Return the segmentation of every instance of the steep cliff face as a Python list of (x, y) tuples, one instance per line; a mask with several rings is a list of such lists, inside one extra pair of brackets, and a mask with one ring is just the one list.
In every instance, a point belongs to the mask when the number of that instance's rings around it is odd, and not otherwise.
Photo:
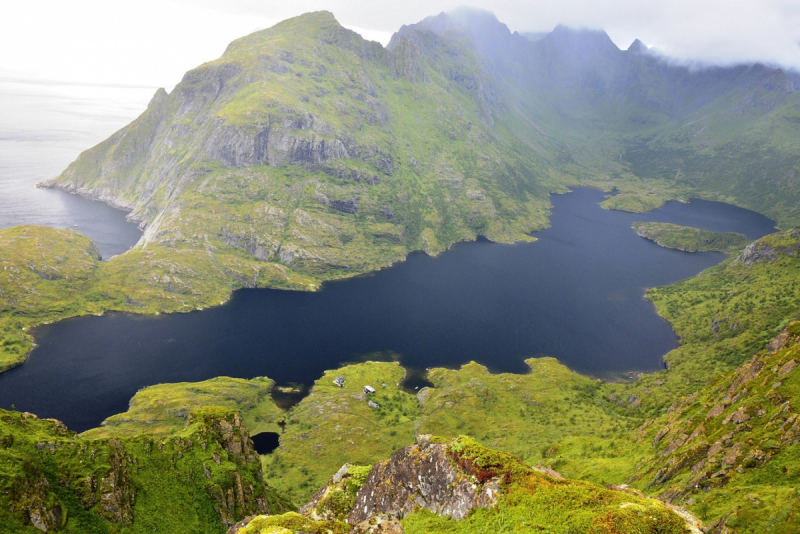
[[(237, 413), (216, 409), (205, 409), (193, 414), (184, 430), (159, 441), (142, 434), (134, 438), (86, 439), (79, 437), (56, 420), (40, 420), (30, 414), (2, 411), (0, 419), (0, 521), (8, 532), (28, 532), (26, 525), (44, 532), (126, 531), (126, 527), (146, 528), (158, 526), (172, 532), (220, 530), (249, 515), (284, 511), (283, 504), (264, 484), (258, 455), (253, 452), (248, 432)], [(161, 517), (165, 505), (172, 511), (170, 517)]]

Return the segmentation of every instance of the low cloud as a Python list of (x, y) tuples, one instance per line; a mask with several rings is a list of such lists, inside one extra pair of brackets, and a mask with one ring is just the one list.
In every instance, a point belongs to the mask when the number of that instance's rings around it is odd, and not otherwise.
[[(658, 2), (635, 0), (543, 0), (528, 1), (510, 0), (474, 0), (465, 2), (445, 0), (390, 2), (353, 2), (341, 0), (299, 0), (289, 3), (265, 2), (261, 0), (199, 0), (200, 4), (210, 9), (272, 17), (282, 19), (306, 12), (325, 9), (333, 12), (341, 23), (351, 28), (363, 28), (383, 34), (385, 40), (402, 25), (417, 22), (427, 16), (450, 10), (462, 5), (491, 11), (513, 31), (548, 31), (558, 25), (604, 29), (620, 48), (627, 48), (636, 37), (674, 59), (704, 64), (726, 64), (758, 61), (800, 68), (800, 3), (796, 0), (663, 0)], [(198, 0), (190, 0), (196, 6)]]
[(636, 37), (673, 60), (698, 65), (762, 62), (800, 69), (800, 0), (663, 0), (659, 2), (636, 0), (425, 0), (354, 2), (347, 0), (296, 0), (288, 3), (271, 0), (91, 0), (38, 0), (34, 2), (14, 2), (5, 7), (0, 23), (0, 49), (8, 51), (0, 57), (0, 70), (15, 71), (33, 78), (105, 85), (173, 87), (187, 70), (219, 56), (231, 40), (270, 26), (283, 19), (317, 10), (331, 10), (343, 25), (385, 45), (399, 27), (463, 5), (492, 11), (513, 31), (551, 31), (557, 24), (606, 30), (618, 47), (626, 49)]

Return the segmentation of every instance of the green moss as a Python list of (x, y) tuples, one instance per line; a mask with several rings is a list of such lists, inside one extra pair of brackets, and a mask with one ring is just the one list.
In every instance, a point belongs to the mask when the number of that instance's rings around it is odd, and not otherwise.
[(259, 517), (250, 522), (246, 528), (239, 531), (242, 534), (277, 534), (292, 533), (300, 531), (312, 534), (344, 534), (350, 532), (351, 527), (344, 522), (332, 521), (316, 522), (298, 514), (290, 512), (280, 515), (269, 517)]
[(184, 428), (191, 414), (202, 408), (214, 407), (238, 411), (252, 434), (264, 432), (279, 432), (280, 428), (277, 423), (283, 418), (283, 411), (276, 406), (270, 395), (274, 382), (266, 377), (248, 380), (225, 377), (219, 377), (202, 382), (161, 384), (142, 389), (131, 399), (128, 411), (111, 417), (104, 421), (101, 427), (89, 430), (83, 436), (91, 438), (134, 435), (143, 433), (153, 436), (162, 436), (172, 434)]

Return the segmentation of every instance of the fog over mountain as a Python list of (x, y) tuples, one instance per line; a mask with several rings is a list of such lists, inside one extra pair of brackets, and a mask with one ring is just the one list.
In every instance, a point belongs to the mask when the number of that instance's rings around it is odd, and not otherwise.
[[(332, 11), (343, 25), (385, 45), (399, 27), (465, 4), (462, 0), (446, 0), (395, 2), (358, 2), (307, 0), (284, 2), (245, 0), (144, 0), (136, 2), (101, 2), (97, 0), (78, 0), (69, 4), (51, 0), (6, 5), (0, 25), (0, 48), (14, 52), (0, 57), (0, 80), (30, 75), (39, 79), (172, 87), (180, 80), (177, 75), (220, 53), (231, 40), (296, 15), (322, 9)], [(745, 0), (733, 3), (721, 0), (653, 2), (568, 0), (527, 2), (474, 0), (465, 5), (490, 10), (514, 32), (549, 32), (560, 23), (572, 27), (604, 29), (617, 46), (625, 50), (636, 38), (676, 60), (718, 64), (758, 61), (800, 69), (800, 3), (789, 0)]]

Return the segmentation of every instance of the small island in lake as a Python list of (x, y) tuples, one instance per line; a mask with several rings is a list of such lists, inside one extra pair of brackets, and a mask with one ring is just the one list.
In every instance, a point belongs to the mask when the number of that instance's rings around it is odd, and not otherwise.
[(632, 226), (640, 236), (653, 241), (663, 247), (689, 252), (713, 251), (726, 252), (744, 247), (750, 240), (745, 235), (733, 232), (722, 233), (697, 228), (682, 226), (670, 223), (646, 222), (635, 222)]

